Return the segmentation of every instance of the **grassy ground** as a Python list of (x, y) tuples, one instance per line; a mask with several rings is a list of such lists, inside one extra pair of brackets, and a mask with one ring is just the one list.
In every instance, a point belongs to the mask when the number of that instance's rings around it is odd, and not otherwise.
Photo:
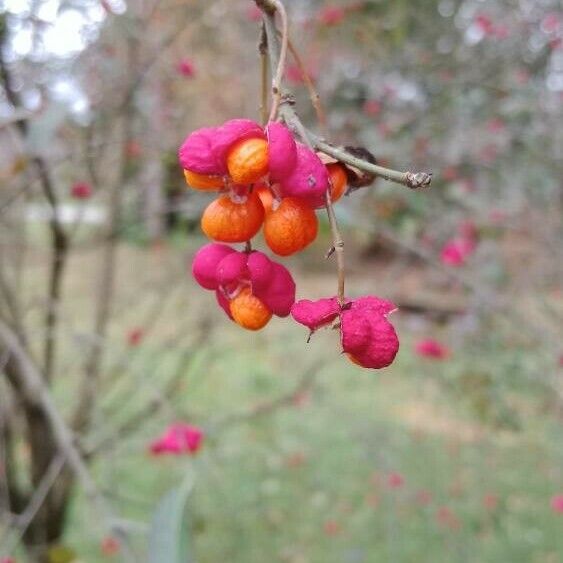
[[(467, 334), (433, 326), (417, 317), (396, 315), (403, 345), (396, 364), (380, 373), (362, 370), (339, 356), (335, 334), (319, 333), (308, 346), (305, 331), (287, 320), (276, 319), (259, 334), (244, 333), (226, 320), (218, 310), (212, 294), (201, 291), (184, 275), (184, 254), (197, 245), (197, 239), (187, 248), (154, 254), (122, 248), (119, 265), (118, 320), (112, 325), (103, 398), (89, 443), (104, 442), (104, 452), (95, 467), (97, 478), (120, 515), (146, 524), (161, 494), (180, 482), (188, 469), (196, 471), (196, 486), (190, 501), (191, 540), (198, 563), (261, 563), (272, 561), (296, 563), (379, 562), (555, 562), (563, 559), (563, 517), (550, 511), (550, 497), (563, 489), (563, 451), (557, 414), (546, 392), (527, 377), (542, 366), (542, 360), (497, 334)], [(209, 434), (204, 449), (194, 460), (153, 458), (146, 454), (147, 442), (178, 417), (204, 426)], [(74, 504), (66, 543), (88, 562), (108, 560), (100, 551), (101, 528), (94, 510), (79, 496)], [(412, 352), (414, 339), (426, 333), (444, 338), (454, 348), (452, 359), (441, 363), (418, 359)], [(304, 274), (305, 260), (294, 262), (301, 296), (321, 297), (335, 284), (323, 271)], [(86, 325), (85, 316), (75, 314), (94, 283), (88, 276), (71, 274), (69, 278), (71, 302), (67, 305), (75, 331)], [(315, 381), (305, 391), (256, 417), (228, 418), (280, 397), (288, 398), (306, 370), (317, 365)], [(133, 412), (142, 414), (132, 433), (106, 441)], [(136, 348), (127, 348), (124, 336), (129, 328), (141, 325), (148, 333)], [(176, 378), (173, 395), (155, 412), (146, 405)], [(76, 361), (76, 349), (63, 349), (63, 365), (72, 368)], [(73, 388), (71, 379), (57, 390), (66, 405)], [(70, 271), (85, 272), (79, 261), (92, 258), (81, 254)], [(145, 546), (142, 526), (137, 532), (139, 550)], [(207, 334), (204, 345), (200, 340), (202, 326)]]

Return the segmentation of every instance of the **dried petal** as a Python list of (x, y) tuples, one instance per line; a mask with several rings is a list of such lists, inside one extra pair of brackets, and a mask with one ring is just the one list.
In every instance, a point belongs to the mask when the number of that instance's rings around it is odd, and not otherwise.
[(297, 159), (297, 145), (289, 129), (279, 122), (270, 122), (266, 128), (266, 132), (269, 149), (269, 170), (270, 180), (274, 182), (279, 182), (285, 178), (292, 172), (296, 165)]
[(314, 301), (308, 300), (301, 300), (295, 303), (291, 310), (291, 315), (295, 321), (307, 327), (312, 331), (316, 330), (322, 326), (331, 322), (340, 314), (340, 306), (336, 297), (331, 298), (327, 298)]

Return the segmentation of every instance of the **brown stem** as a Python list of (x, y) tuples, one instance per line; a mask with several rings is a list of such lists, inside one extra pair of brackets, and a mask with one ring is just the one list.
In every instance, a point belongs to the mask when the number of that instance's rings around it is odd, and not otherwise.
[(339, 303), (343, 305), (345, 301), (345, 273), (344, 250), (344, 243), (339, 229), (332, 202), (330, 191), (330, 188), (326, 193), (326, 206), (325, 204), (332, 236), (334, 250), (336, 253), (338, 277), (338, 288), (337, 295)]
[(267, 38), (264, 24), (262, 24), (260, 37), (259, 48), (261, 67), (261, 94), (260, 113), (262, 125), (266, 125), (268, 118), (268, 71), (267, 42)]
[[(19, 387), (23, 389), (23, 394), (27, 399), (30, 408), (42, 413), (48, 423), (46, 427), (52, 431), (53, 438), (57, 446), (65, 457), (70, 467), (82, 485), (88, 497), (93, 501), (101, 516), (106, 518), (106, 523), (110, 532), (119, 534), (125, 541), (122, 528), (116, 529), (116, 520), (111, 509), (99, 491), (88, 469), (74, 443), (74, 437), (72, 432), (65, 422), (44, 383), (43, 376), (29, 357), (15, 333), (6, 325), (0, 321), (0, 338), (18, 367), (15, 375)], [(130, 561), (134, 560), (126, 542), (124, 541), (125, 554)]]
[(272, 65), (272, 69), (277, 68), (272, 80), (272, 105), (268, 121), (272, 121), (276, 118), (281, 100), (282, 92), (282, 82), (286, 64), (288, 45), (288, 22), (287, 13), (283, 4), (280, 0), (255, 0), (257, 5), (264, 11), (264, 18), (271, 18), (273, 22), (275, 12), (280, 13), (281, 24), (282, 28), (281, 33), (281, 46), (276, 58), (276, 66)]
[[(31, 161), (38, 175), (43, 192), (50, 207), (51, 215), (49, 223), (51, 234), (51, 243), (52, 253), (47, 294), (47, 307), (45, 317), (44, 375), (47, 382), (51, 380), (54, 366), (56, 346), (55, 332), (58, 321), (62, 279), (68, 251), (68, 239), (59, 219), (58, 200), (46, 162), (41, 156), (35, 156)], [(0, 23), (0, 74), (7, 99), (18, 112), (21, 106), (21, 98), (18, 92), (14, 87), (11, 73), (4, 56), (4, 47), (7, 36), (5, 14), (3, 14)], [(26, 135), (28, 128), (28, 123), (24, 118), (15, 122), (21, 134)]]
[(395, 170), (386, 168), (369, 162), (353, 155), (342, 148), (336, 147), (316, 136), (311, 134), (312, 143), (316, 149), (340, 161), (351, 165), (357, 168), (385, 179), (405, 186), (411, 189), (425, 188), (430, 186), (432, 178), (432, 173), (420, 172), (416, 173), (410, 172), (402, 172)]
[(306, 87), (313, 107), (315, 111), (322, 136), (327, 136), (327, 126), (326, 115), (319, 95), (306, 69), (298, 52), (289, 38), (288, 39), (288, 47), (291, 54), (302, 75)]

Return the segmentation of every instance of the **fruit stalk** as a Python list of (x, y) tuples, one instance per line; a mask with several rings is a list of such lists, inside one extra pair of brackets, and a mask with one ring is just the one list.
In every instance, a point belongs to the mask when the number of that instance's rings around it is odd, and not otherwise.
[[(327, 190), (326, 197), (326, 208), (331, 231), (334, 251), (336, 253), (338, 277), (338, 290), (337, 295), (339, 303), (344, 305), (345, 297), (345, 274), (344, 251), (344, 244), (333, 207), (330, 194), (330, 190)], [(264, 25), (266, 30), (268, 51), (272, 68), (279, 67), (279, 60), (283, 47), (280, 49), (273, 13), (271, 10), (272, 6), (265, 6), (269, 2), (256, 0), (257, 5), (263, 9), (264, 13)], [(315, 148), (310, 134), (305, 128), (290, 104), (283, 104), (281, 110), (282, 115), (288, 126), (295, 128), (305, 144), (312, 148)], [(280, 2), (275, 2), (276, 5)]]

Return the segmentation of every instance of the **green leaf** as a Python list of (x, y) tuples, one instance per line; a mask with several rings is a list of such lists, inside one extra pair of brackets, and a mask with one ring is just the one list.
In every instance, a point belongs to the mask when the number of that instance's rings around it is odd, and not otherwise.
[(189, 530), (187, 504), (193, 485), (193, 478), (190, 473), (179, 487), (174, 488), (163, 495), (158, 504), (153, 515), (149, 536), (149, 563), (188, 563), (191, 559), (189, 552)]

